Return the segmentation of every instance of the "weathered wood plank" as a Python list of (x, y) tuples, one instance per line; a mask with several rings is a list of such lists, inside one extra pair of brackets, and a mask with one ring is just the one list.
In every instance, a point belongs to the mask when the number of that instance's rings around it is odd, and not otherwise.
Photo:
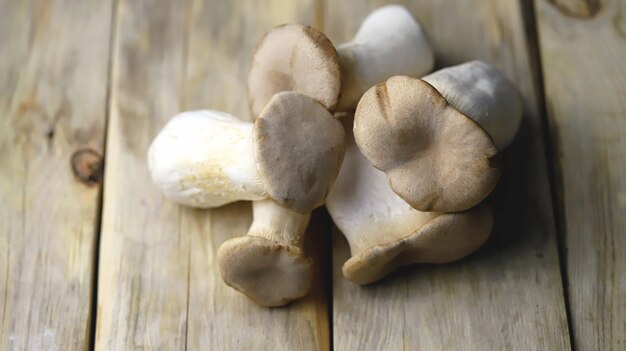
[[(183, 210), (182, 231), (191, 234), (190, 306), (198, 306), (189, 310), (188, 350), (265, 349), (269, 350), (318, 349), (327, 349), (329, 344), (326, 298), (320, 284), (314, 284), (314, 290), (309, 298), (293, 303), (288, 307), (271, 309), (256, 306), (241, 294), (226, 286), (219, 275), (215, 253), (222, 242), (236, 236), (245, 235), (251, 220), (249, 204), (235, 204), (224, 208), (208, 211)], [(270, 1), (260, 2), (251, 0), (223, 2), (204, 0), (195, 2), (193, 6), (186, 82), (185, 109), (212, 108), (224, 110), (250, 121), (246, 91), (247, 77), (257, 42), (266, 31), (279, 24), (291, 22), (319, 25), (322, 16), (317, 16), (317, 4), (314, 0), (296, 1)], [(320, 223), (322, 216), (314, 216), (308, 232), (309, 239), (319, 238), (323, 231), (330, 232), (330, 225)], [(230, 325), (238, 325), (237, 329), (223, 328)], [(318, 283), (321, 274), (318, 268)]]
[(99, 211), (100, 172), (104, 133), (109, 52), (109, 41), (112, 5), (110, 1), (4, 1), (0, 2), (0, 350), (72, 350), (87, 349), (89, 341), (94, 259)]
[(145, 1), (119, 1), (117, 6), (108, 126), (98, 285), (97, 318), (95, 347), (99, 350), (119, 350), (139, 348), (182, 350), (185, 343), (187, 298), (188, 236), (179, 234), (180, 208), (162, 199), (151, 183), (146, 169), (145, 154), (150, 140), (166, 118), (180, 109), (180, 92), (184, 76), (186, 31), (189, 11), (189, 2)]
[(568, 290), (575, 348), (582, 350), (626, 350), (626, 231), (626, 105), (626, 1), (537, 1), (536, 5), (550, 129), (554, 153), (553, 161), (557, 178), (567, 266)]
[[(150, 141), (173, 114), (184, 109), (211, 108), (220, 109), (249, 119), (246, 96), (246, 79), (256, 42), (265, 31), (278, 24), (297, 21), (315, 25), (318, 11), (314, 1), (192, 1), (125, 1), (119, 3), (108, 142), (100, 268), (96, 350), (138, 348), (183, 350), (258, 349), (327, 349), (329, 344), (326, 299), (317, 289), (310, 297), (284, 308), (271, 309), (258, 307), (222, 282), (217, 266), (216, 250), (223, 241), (246, 233), (251, 220), (250, 204), (238, 203), (210, 211), (186, 209), (165, 200), (149, 179), (145, 156)], [(310, 236), (317, 234), (314, 225)]]
[[(569, 337), (560, 274), (554, 222), (545, 159), (535, 80), (528, 38), (524, 30), (523, 12), (518, 1), (444, 1), (405, 2), (407, 6), (424, 25), (435, 47), (437, 65), (441, 67), (479, 58), (493, 63), (504, 71), (517, 85), (523, 93), (526, 109), (520, 135), (504, 156), (505, 169), (501, 182), (492, 198), (495, 210), (496, 226), (492, 239), (476, 254), (460, 262), (448, 265), (411, 267), (371, 287), (357, 287), (342, 278), (340, 268), (349, 255), (347, 244), (337, 231), (334, 240), (334, 344), (337, 350), (419, 349), (432, 350), (541, 349), (559, 350), (569, 348)], [(383, 1), (335, 2), (325, 5), (325, 29), (335, 43), (350, 39), (363, 17)]]

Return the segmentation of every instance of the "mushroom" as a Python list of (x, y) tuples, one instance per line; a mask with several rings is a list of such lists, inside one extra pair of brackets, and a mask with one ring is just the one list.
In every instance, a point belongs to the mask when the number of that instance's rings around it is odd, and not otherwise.
[(226, 284), (247, 296), (259, 305), (268, 306), (281, 306), (305, 295), (311, 286), (312, 274), (312, 259), (305, 255), (303, 249), (304, 233), (310, 219), (310, 213), (300, 214), (289, 210), (278, 205), (270, 200), (253, 201), (253, 222), (246, 236), (231, 239), (223, 243), (218, 250), (218, 259), (221, 276)]
[(321, 32), (309, 26), (294, 24), (288, 24), (276, 27), (267, 33), (261, 40), (254, 55), (252, 66), (248, 79), (248, 93), (250, 106), (253, 116), (259, 116), (267, 102), (277, 93), (284, 91), (296, 91), (314, 98), (329, 110), (333, 110), (337, 103), (341, 89), (339, 61), (336, 50), (328, 38)]
[(339, 169), (343, 158), (344, 131), (340, 123), (328, 111), (312, 98), (296, 92), (284, 92), (274, 96), (255, 123), (243, 122), (228, 114), (212, 110), (192, 111), (179, 114), (169, 121), (150, 146), (148, 154), (148, 164), (152, 178), (168, 198), (184, 205), (206, 208), (216, 207), (239, 200), (261, 200), (269, 197), (278, 204), (300, 213), (306, 213), (322, 204)]
[(507, 146), (517, 131), (522, 113), (522, 104), (520, 96), (515, 87), (497, 69), (483, 62), (475, 61), (442, 70), (420, 79), (398, 76), (388, 79), (385, 83), (374, 86), (364, 94), (357, 107), (354, 125), (354, 136), (361, 151), (374, 166), (387, 174), (390, 186), (398, 195), (416, 209), (421, 211), (450, 212), (464, 211), (480, 203), (495, 187), (500, 175), (498, 151)]
[(229, 114), (214, 110), (199, 110), (180, 113), (172, 118), (159, 133), (150, 146), (148, 152), (148, 165), (152, 179), (160, 188), (167, 198), (183, 205), (195, 207), (208, 208), (218, 207), (228, 203), (240, 200), (260, 200), (268, 197), (261, 177), (256, 168), (256, 162), (253, 155), (252, 123), (244, 122)]
[(420, 212), (411, 207), (390, 188), (385, 174), (373, 166), (361, 153), (350, 134), (346, 141), (346, 151), (343, 165), (326, 201), (326, 206), (331, 217), (347, 239), (352, 257), (344, 263), (342, 270), (344, 277), (358, 284), (369, 284), (382, 278), (389, 273), (400, 267), (416, 263), (446, 263), (460, 259), (473, 252), (485, 242), (491, 233), (493, 220), (490, 208), (482, 204), (465, 212), (449, 213)]
[(377, 9), (365, 19), (353, 40), (339, 46), (335, 49), (329, 39), (322, 33), (308, 26), (295, 24), (283, 25), (275, 28), (266, 34), (259, 43), (248, 79), (248, 90), (251, 108), (253, 115), (259, 115), (264, 105), (275, 93), (283, 91), (298, 91), (319, 101), (323, 106), (332, 111), (336, 109), (341, 111), (354, 109), (359, 99), (368, 88), (394, 75), (422, 76), (433, 69), (434, 55), (420, 25), (403, 6), (391, 5)]

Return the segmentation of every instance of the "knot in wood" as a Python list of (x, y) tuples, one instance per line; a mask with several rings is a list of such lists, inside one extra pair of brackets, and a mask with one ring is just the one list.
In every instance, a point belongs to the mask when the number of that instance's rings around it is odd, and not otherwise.
[(89, 148), (81, 149), (74, 152), (71, 157), (71, 168), (74, 175), (80, 182), (89, 186), (95, 186), (101, 182), (103, 166), (102, 156), (94, 150)]

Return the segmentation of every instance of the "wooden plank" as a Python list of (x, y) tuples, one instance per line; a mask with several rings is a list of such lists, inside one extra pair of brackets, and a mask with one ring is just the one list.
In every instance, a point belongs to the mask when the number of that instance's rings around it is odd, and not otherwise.
[(180, 350), (241, 349), (327, 349), (329, 344), (326, 299), (318, 289), (307, 298), (288, 307), (271, 309), (258, 307), (222, 282), (217, 266), (216, 250), (224, 240), (246, 234), (251, 218), (250, 204), (238, 203), (209, 211), (186, 209), (165, 200), (149, 179), (145, 157), (150, 141), (173, 114), (184, 109), (211, 108), (220, 109), (249, 119), (246, 96), (246, 79), (256, 42), (265, 31), (280, 23), (296, 21), (315, 24), (317, 9), (314, 1), (274, 1), (259, 3), (251, 0), (227, 2), (201, 1), (149, 1), (121, 0), (118, 9), (111, 106), (107, 151), (99, 285), (96, 349), (103, 350), (136, 348)]
[(553, 161), (557, 176), (562, 225), (564, 237), (571, 320), (575, 348), (582, 350), (621, 350), (626, 349), (626, 225), (626, 108), (625, 100), (626, 68), (626, 1), (537, 1), (536, 5), (550, 129), (554, 154)]
[[(333, 316), (335, 348), (339, 350), (357, 349), (362, 350), (394, 349), (457, 350), (516, 349), (560, 350), (569, 348), (569, 336), (560, 273), (555, 231), (537, 98), (529, 39), (526, 35), (522, 9), (518, 1), (482, 0), (436, 1), (405, 2), (414, 15), (423, 23), (435, 48), (437, 66), (442, 67), (477, 58), (492, 62), (517, 84), (524, 96), (526, 112), (518, 138), (504, 154), (504, 170), (502, 179), (493, 197), (496, 224), (493, 237), (478, 253), (460, 262), (448, 265), (411, 267), (373, 286), (359, 287), (342, 278), (340, 268), (349, 255), (347, 245), (337, 230), (334, 240)], [(325, 6), (325, 28), (333, 42), (339, 43), (350, 38), (365, 15), (384, 1), (363, 1), (349, 3), (337, 1)]]
[(87, 349), (89, 341), (94, 259), (99, 213), (100, 169), (104, 135), (111, 12), (111, 1), (3, 1), (0, 7), (0, 350), (72, 350)]

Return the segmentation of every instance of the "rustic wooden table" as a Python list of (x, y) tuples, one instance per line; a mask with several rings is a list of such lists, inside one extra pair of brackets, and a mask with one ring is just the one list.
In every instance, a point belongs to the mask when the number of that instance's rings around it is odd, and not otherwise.
[(200, 0), (0, 0), (0, 350), (116, 350), (139, 349), (170, 350), (516, 350), (626, 350), (626, 0), (510, 0), (402, 1), (425, 26), (436, 50), (438, 68), (476, 58), (495, 63), (523, 92), (526, 109), (519, 138), (505, 154), (505, 174), (492, 199), (497, 210), (494, 237), (477, 253), (454, 265), (410, 267), (370, 287), (358, 287), (341, 278), (340, 267), (349, 254), (346, 243), (324, 210), (317, 210), (307, 239), (317, 261), (316, 282), (310, 296), (285, 308), (260, 308), (223, 284), (216, 269), (216, 248), (226, 239), (245, 234), (251, 219), (249, 203), (238, 203), (208, 212), (183, 208), (164, 200), (150, 181), (146, 167), (146, 147), (170, 116), (182, 110), (212, 107), (248, 118), (245, 83), (256, 41), (271, 27), (286, 22), (301, 22), (325, 31), (336, 44), (349, 39), (366, 13), (387, 1), (255, 0), (222, 1)]

